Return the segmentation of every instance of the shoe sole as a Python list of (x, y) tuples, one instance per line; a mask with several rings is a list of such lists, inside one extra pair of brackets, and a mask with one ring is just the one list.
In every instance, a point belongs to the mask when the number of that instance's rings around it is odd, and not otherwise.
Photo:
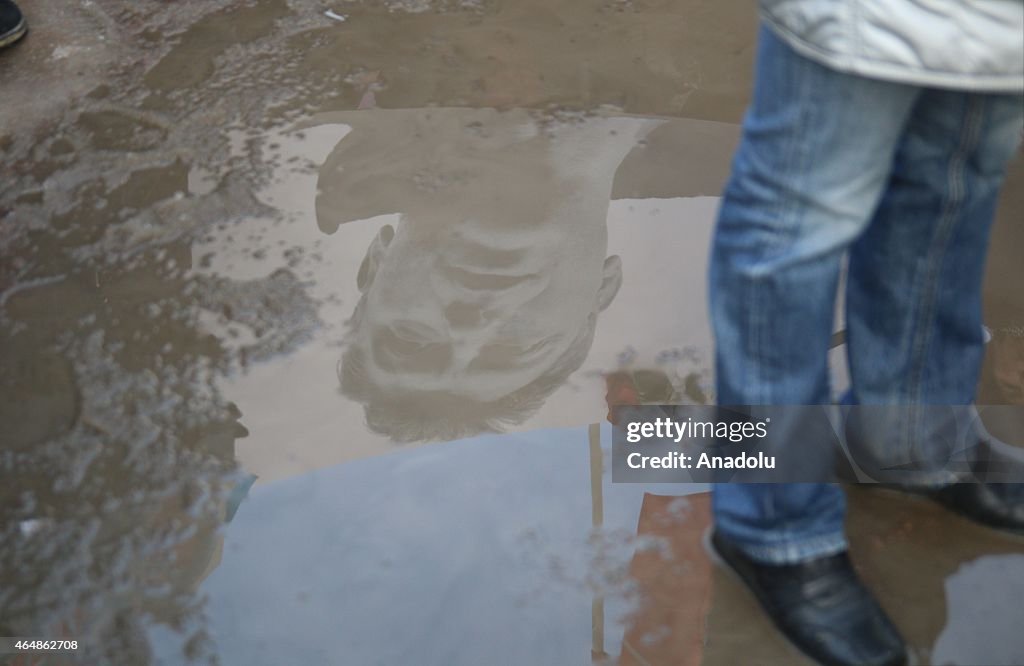
[[(745, 593), (768, 618), (769, 622), (777, 636), (781, 638), (786, 645), (809, 662), (818, 666), (829, 666), (809, 655), (789, 638), (779, 627), (770, 616), (760, 601), (745, 581), (718, 553), (711, 540), (714, 526), (709, 526), (704, 531), (702, 538), (702, 544), (707, 555), (717, 568), (725, 571), (731, 579), (738, 583)], [(908, 650), (907, 661), (907, 666), (919, 666), (914, 654)]]
[(2, 35), (0, 35), (0, 49), (10, 46), (17, 42), (25, 36), (28, 30), (27, 23), (24, 18), (15, 27)]

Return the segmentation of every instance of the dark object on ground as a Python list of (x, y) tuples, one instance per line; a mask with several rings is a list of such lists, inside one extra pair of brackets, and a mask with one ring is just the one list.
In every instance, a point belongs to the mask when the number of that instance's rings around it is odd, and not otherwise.
[(1024, 462), (1018, 450), (1003, 443), (983, 440), (968, 453), (968, 468), (975, 481), (954, 484), (938, 488), (921, 488), (896, 484), (878, 484), (878, 488), (900, 491), (929, 498), (956, 514), (978, 524), (1016, 536), (1024, 537), (1024, 484), (1017, 482), (998, 482), (1001, 478), (1017, 480), (1024, 474)]
[(775, 625), (792, 644), (817, 662), (831, 666), (901, 666), (906, 664), (907, 654), (904, 642), (894, 625), (856, 573), (846, 552), (797, 564), (773, 565), (759, 563), (749, 558), (733, 544), (716, 532), (712, 532), (708, 544), (709, 553), (719, 564), (732, 571), (755, 596)]
[(1024, 494), (1020, 484), (992, 484), (980, 483), (960, 483), (929, 491), (918, 491), (955, 513), (982, 525), (1018, 536), (1024, 536)]
[(8, 47), (21, 39), (27, 33), (27, 24), (19, 8), (10, 0), (0, 0), (0, 49)]

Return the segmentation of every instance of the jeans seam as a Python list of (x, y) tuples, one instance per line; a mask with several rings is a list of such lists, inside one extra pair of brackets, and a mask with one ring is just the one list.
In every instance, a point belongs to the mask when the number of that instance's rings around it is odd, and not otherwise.
[[(762, 307), (766, 299), (762, 298), (765, 284), (770, 276), (752, 276), (750, 287), (748, 329), (752, 332), (750, 344), (755, 358), (765, 358), (767, 333), (765, 329), (771, 326), (771, 319)], [(788, 223), (782, 228), (777, 225), (770, 244), (764, 251), (764, 260), (772, 260), (786, 241), (791, 241), (799, 236), (799, 229), (803, 223), (802, 214), (798, 220), (797, 216), (804, 208), (798, 201), (801, 197), (790, 196), (778, 198), (774, 213), (776, 221), (785, 219)], [(799, 193), (805, 185), (806, 166), (810, 157), (803, 141), (791, 139), (785, 149), (785, 163), (795, 165), (791, 172), (795, 180), (789, 185)], [(763, 363), (751, 363), (750, 386), (760, 387), (756, 400), (759, 404), (771, 404), (774, 400), (771, 389), (772, 383), (763, 376)], [(813, 77), (802, 74), (797, 76), (799, 87), (797, 98), (806, 98)], [(810, 61), (790, 52), (791, 60), (805, 72), (812, 68)], [(799, 126), (808, 126), (810, 108), (806, 105), (800, 110)], [(775, 47), (790, 50), (789, 46), (776, 38), (779, 42)], [(787, 67), (786, 76), (791, 77), (796, 75)]]
[(978, 143), (983, 112), (982, 101), (973, 95), (968, 101), (959, 141), (949, 160), (946, 177), (946, 192), (935, 235), (926, 255), (924, 274), (918, 293), (917, 303), (919, 308), (914, 323), (914, 333), (911, 343), (911, 357), (910, 380), (907, 387), (908, 415), (904, 422), (903, 441), (912, 451), (916, 448), (913, 435), (917, 430), (917, 420), (920, 416), (917, 406), (922, 397), (926, 350), (930, 341), (931, 324), (935, 314), (935, 301), (942, 264), (966, 199), (967, 191), (965, 172), (968, 156)]

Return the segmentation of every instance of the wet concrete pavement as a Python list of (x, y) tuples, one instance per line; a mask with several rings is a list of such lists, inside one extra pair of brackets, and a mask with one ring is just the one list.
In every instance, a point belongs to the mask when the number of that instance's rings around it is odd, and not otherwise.
[[(712, 569), (699, 545), (708, 518), (706, 485), (610, 484), (606, 376), (626, 372), (646, 402), (705, 402), (713, 399), (704, 274), (712, 222), (749, 88), (755, 18), (750, 8), (712, 2), (293, 1), (172, 3), (94, 0), (47, 12), (46, 3), (24, 4), (33, 30), (26, 42), (0, 56), (0, 248), (0, 479), (0, 636), (75, 636), (83, 646), (71, 663), (374, 664), (799, 664), (738, 586)], [(856, 560), (926, 664), (1020, 664), (1024, 547), (908, 499), (854, 490), (850, 526)], [(985, 403), (1020, 405), (1024, 373), (1021, 225), (1023, 168), (1017, 160), (999, 213), (986, 289), (988, 325), (995, 331), (980, 392)], [(990, 426), (1012, 444), (1021, 444), (1017, 416), (1004, 410)]]

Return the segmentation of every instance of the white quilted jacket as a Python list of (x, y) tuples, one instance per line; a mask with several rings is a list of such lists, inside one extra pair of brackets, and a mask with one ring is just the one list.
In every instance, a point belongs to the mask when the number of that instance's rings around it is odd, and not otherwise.
[(928, 86), (994, 92), (1019, 92), (1024, 90), (1024, 0), (761, 0), (761, 12), (765, 21), (798, 52), (834, 69), (870, 77)]

